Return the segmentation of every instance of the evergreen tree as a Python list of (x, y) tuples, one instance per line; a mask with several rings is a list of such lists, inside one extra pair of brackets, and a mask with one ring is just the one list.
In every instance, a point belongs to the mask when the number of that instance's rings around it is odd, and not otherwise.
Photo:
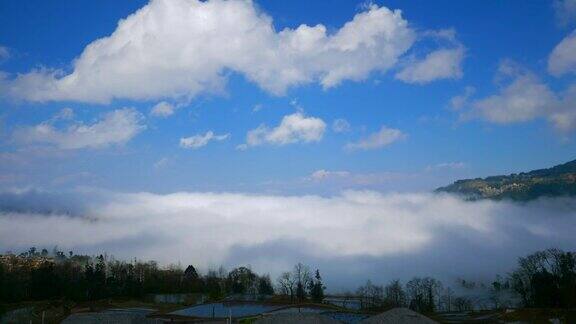
[(194, 266), (193, 265), (189, 265), (184, 272), (184, 278), (187, 280), (191, 281), (198, 280), (199, 278), (199, 276)]
[(318, 302), (322, 302), (322, 301), (324, 297), (324, 292), (325, 288), (322, 282), (322, 279), (319, 270), (317, 269), (315, 273), (314, 279), (311, 283), (310, 288), (310, 294), (313, 300), (313, 301)]

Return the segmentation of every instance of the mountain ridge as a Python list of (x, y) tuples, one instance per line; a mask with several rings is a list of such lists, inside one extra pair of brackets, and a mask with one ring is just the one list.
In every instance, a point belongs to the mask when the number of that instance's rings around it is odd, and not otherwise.
[(576, 196), (576, 159), (566, 163), (543, 169), (539, 169), (527, 172), (515, 173), (508, 175), (490, 176), (485, 178), (481, 178), (457, 180), (453, 184), (435, 189), (435, 192), (445, 192), (459, 194), (470, 200), (489, 199), (499, 200), (504, 199), (508, 199), (518, 201), (527, 201), (543, 197)]

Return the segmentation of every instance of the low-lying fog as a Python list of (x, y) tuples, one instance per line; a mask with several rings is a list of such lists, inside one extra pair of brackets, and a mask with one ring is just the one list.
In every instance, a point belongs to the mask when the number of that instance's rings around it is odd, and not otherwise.
[(430, 275), (446, 281), (459, 277), (477, 280), (492, 280), (496, 274), (504, 275), (514, 267), (517, 257), (545, 248), (556, 247), (571, 250), (576, 248), (576, 199), (543, 199), (524, 204), (508, 202), (482, 201), (470, 202), (445, 194), (420, 193), (386, 194), (370, 191), (347, 191), (331, 197), (309, 196), (283, 196), (231, 193), (212, 193), (184, 192), (166, 194), (87, 191), (68, 193), (51, 193), (35, 191), (23, 191), (0, 194), (0, 252), (25, 250), (31, 246), (51, 248), (56, 245), (64, 251), (93, 254), (106, 252), (120, 259), (152, 259), (164, 264), (179, 263), (183, 266), (193, 264), (205, 272), (209, 267), (249, 265), (259, 273), (269, 273), (274, 277), (282, 271), (290, 270), (295, 263), (302, 262), (321, 271), (330, 291), (352, 289), (369, 279), (379, 284), (395, 278), (406, 279), (416, 275)]

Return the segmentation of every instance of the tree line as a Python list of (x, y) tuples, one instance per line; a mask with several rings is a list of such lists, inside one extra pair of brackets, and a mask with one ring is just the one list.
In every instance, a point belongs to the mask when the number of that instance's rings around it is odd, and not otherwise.
[(473, 309), (473, 303), (471, 299), (463, 296), (456, 296), (451, 287), (444, 287), (441, 281), (430, 277), (414, 277), (403, 285), (399, 280), (393, 280), (385, 285), (375, 285), (369, 280), (362, 286), (358, 288), (355, 295), (360, 299), (361, 304), (361, 308), (366, 309), (380, 310), (398, 307), (407, 307), (421, 313), (432, 313), (438, 311), (468, 311)]
[[(18, 255), (11, 254), (0, 256), (0, 303), (64, 298), (76, 301), (89, 301), (112, 297), (124, 297), (141, 298), (148, 294), (196, 293), (204, 295), (210, 300), (218, 300), (228, 296), (244, 299), (256, 300), (275, 294), (275, 287), (268, 274), (260, 275), (254, 272), (248, 267), (238, 267), (227, 272), (223, 267), (209, 270), (204, 274), (200, 274), (192, 264), (184, 268), (174, 265), (160, 267), (156, 262), (133, 260), (129, 262), (117, 260), (103, 255), (93, 257), (85, 255), (77, 255), (72, 252), (65, 253), (56, 249), (49, 253), (46, 249), (39, 251), (34, 247)], [(318, 269), (312, 277), (307, 267), (299, 263), (289, 277), (291, 281), (295, 277), (294, 286), (289, 288), (295, 293), (290, 295), (291, 299), (301, 301), (305, 299), (322, 300), (324, 288)], [(283, 287), (276, 290), (283, 291)]]
[[(87, 301), (113, 297), (141, 298), (148, 294), (196, 293), (204, 295), (210, 300), (219, 300), (225, 297), (256, 300), (273, 295), (280, 295), (292, 302), (323, 302), (326, 287), (319, 270), (312, 271), (308, 266), (298, 263), (289, 271), (284, 272), (273, 282), (268, 274), (259, 275), (247, 267), (238, 267), (227, 272), (223, 267), (209, 270), (204, 274), (199, 273), (192, 264), (184, 268), (174, 265), (161, 267), (154, 261), (122, 261), (102, 255), (97, 256), (77, 255), (72, 252), (65, 253), (56, 249), (49, 251), (32, 248), (18, 255), (0, 255), (0, 303), (64, 298), (76, 301)], [(567, 252), (557, 249), (548, 249), (519, 258), (517, 268), (505, 277), (499, 277), (489, 285), (492, 308), (500, 308), (506, 305), (501, 297), (504, 292), (514, 293), (522, 307), (545, 307), (576, 308), (576, 255), (572, 252)], [(419, 312), (428, 313), (439, 311), (467, 311), (474, 307), (472, 299), (462, 296), (456, 296), (451, 287), (444, 286), (441, 281), (430, 277), (415, 277), (404, 284), (395, 279), (384, 285), (375, 285), (370, 281), (358, 288), (352, 296), (361, 302), (362, 308), (375, 309), (398, 307), (408, 307)], [(458, 284), (467, 289), (474, 288), (475, 283), (461, 280)]]
[[(491, 303), (491, 308), (496, 309), (511, 305), (505, 296), (510, 294), (520, 300), (515, 306), (530, 308), (576, 308), (576, 254), (572, 252), (566, 252), (559, 249), (548, 249), (543, 251), (539, 251), (518, 259), (517, 267), (505, 277), (498, 276), (488, 287), (489, 294), (488, 298)], [(360, 297), (364, 308), (377, 308), (408, 307), (418, 312), (429, 313), (437, 311), (466, 311), (474, 309), (474, 303), (471, 298), (464, 296), (456, 296), (452, 288), (444, 286), (440, 281), (430, 277), (415, 277), (404, 285), (398, 280), (394, 280), (383, 286), (374, 285), (370, 280), (358, 289), (355, 295)], [(457, 284), (466, 289), (476, 289), (476, 283), (460, 279)]]

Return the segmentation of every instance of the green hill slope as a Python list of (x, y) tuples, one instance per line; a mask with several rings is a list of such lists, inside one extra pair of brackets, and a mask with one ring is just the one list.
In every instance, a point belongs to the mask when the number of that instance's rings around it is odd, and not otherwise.
[(520, 201), (526, 201), (542, 197), (572, 196), (576, 196), (576, 160), (550, 168), (531, 171), (530, 172), (500, 176), (493, 176), (482, 179), (481, 178), (473, 179), (459, 180), (448, 186), (436, 189), (436, 192), (446, 192), (459, 194), (464, 196), (468, 199), (510, 199)]

